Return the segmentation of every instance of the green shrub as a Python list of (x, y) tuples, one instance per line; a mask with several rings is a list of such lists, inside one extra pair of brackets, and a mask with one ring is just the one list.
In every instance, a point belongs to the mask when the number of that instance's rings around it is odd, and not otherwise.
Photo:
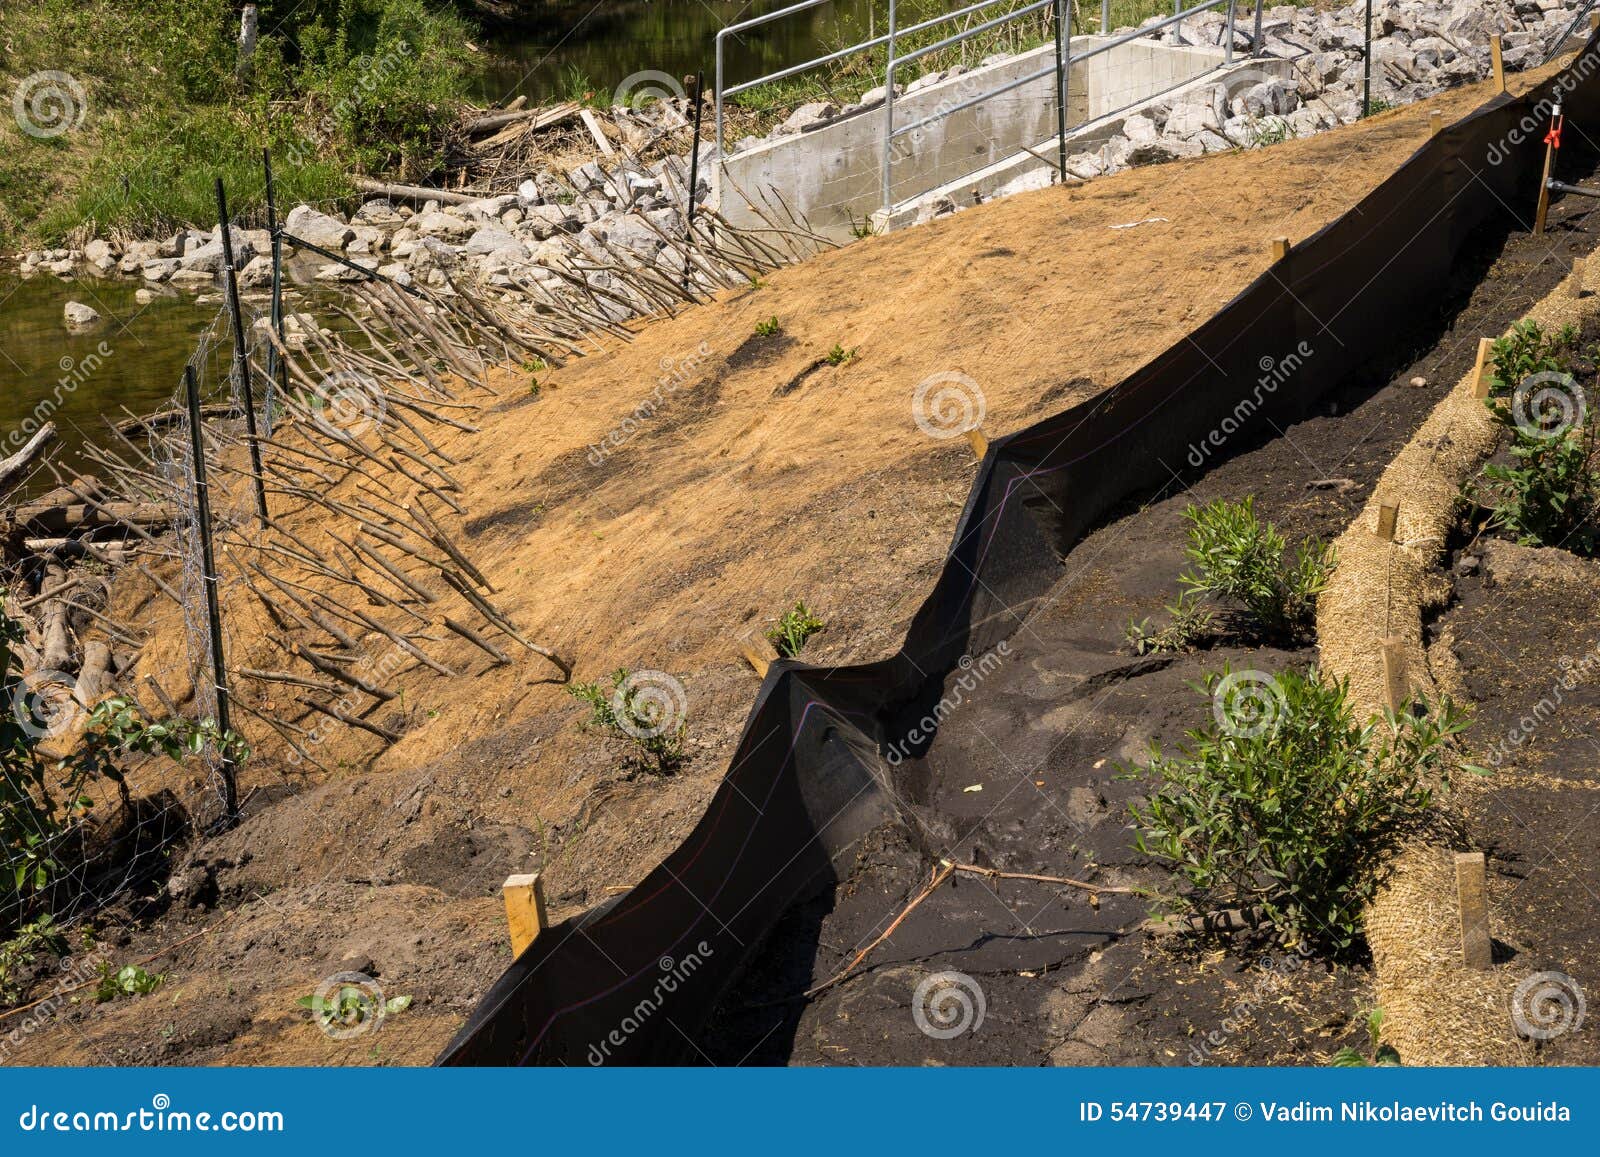
[(1202, 507), (1189, 507), (1184, 514), (1189, 523), (1189, 542), (1185, 553), (1193, 568), (1179, 578), (1189, 594), (1231, 600), (1243, 606), (1258, 629), (1274, 640), (1293, 641), (1306, 637), (1313, 625), (1316, 597), (1324, 587), (1334, 565), (1333, 547), (1311, 537), (1305, 540), (1291, 558), (1284, 539), (1272, 524), (1257, 520), (1252, 497), (1238, 504), (1220, 500)]
[(1158, 906), (1203, 913), (1229, 907), (1260, 911), (1291, 945), (1303, 942), (1338, 952), (1350, 949), (1360, 932), (1363, 911), (1380, 882), (1387, 858), (1405, 837), (1425, 824), (1437, 790), (1449, 789), (1450, 740), (1468, 726), (1464, 714), (1446, 697), (1436, 712), (1404, 710), (1357, 723), (1345, 683), (1288, 670), (1273, 680), (1258, 672), (1233, 673), (1225, 669), (1196, 688), (1212, 700), (1214, 723), (1191, 733), (1172, 756), (1152, 745), (1147, 773), (1157, 780), (1148, 801), (1131, 808), (1138, 850), (1170, 863), (1186, 886)]
[(1501, 526), (1522, 544), (1563, 547), (1576, 553), (1593, 555), (1600, 545), (1600, 449), (1587, 406), (1582, 407), (1580, 419), (1569, 428), (1548, 434), (1504, 417), (1510, 429), (1510, 465), (1487, 464), (1482, 475), (1490, 483), (1488, 499), (1492, 510), (1491, 524)]
[(26, 972), (32, 968), (41, 952), (58, 957), (66, 951), (66, 943), (48, 913), (16, 930), (10, 938), (0, 943), (0, 1007), (11, 1007), (21, 1000), (26, 990)]
[(152, 974), (140, 965), (126, 965), (118, 969), (108, 961), (101, 964), (99, 978), (95, 992), (96, 1003), (106, 1003), (124, 996), (145, 995), (155, 991), (168, 977), (164, 974)]
[(1403, 1063), (1397, 1050), (1391, 1045), (1381, 1043), (1381, 1031), (1386, 1015), (1382, 1008), (1375, 1008), (1368, 1013), (1366, 1020), (1370, 1057), (1355, 1048), (1347, 1046), (1339, 1050), (1330, 1060), (1330, 1067), (1400, 1067)]
[(781, 324), (776, 315), (757, 322), (754, 332), (757, 337), (769, 337), (776, 336), (781, 330)]
[(809, 638), (824, 628), (825, 623), (814, 615), (802, 601), (797, 601), (793, 608), (782, 615), (774, 626), (765, 632), (766, 638), (772, 642), (780, 657), (793, 658), (797, 656)]
[(595, 730), (630, 743), (634, 752), (627, 765), (630, 771), (640, 771), (659, 776), (673, 775), (686, 759), (683, 748), (687, 720), (680, 711), (651, 692), (650, 685), (637, 681), (626, 668), (620, 668), (610, 675), (608, 686), (599, 681), (570, 683), (566, 693), (590, 706), (591, 716), (582, 725), (585, 730)]
[(1200, 599), (1190, 597), (1189, 592), (1182, 592), (1176, 602), (1167, 606), (1168, 622), (1166, 626), (1158, 629), (1153, 627), (1149, 618), (1130, 622), (1126, 630), (1126, 640), (1136, 655), (1189, 650), (1212, 630), (1214, 623), (1213, 615)]
[(1492, 375), (1490, 382), (1491, 397), (1506, 396), (1533, 375), (1565, 372), (1569, 365), (1571, 352), (1578, 338), (1578, 332), (1573, 326), (1566, 326), (1552, 334), (1547, 334), (1538, 323), (1532, 320), (1522, 320), (1514, 325), (1510, 334), (1494, 341), (1491, 352)]

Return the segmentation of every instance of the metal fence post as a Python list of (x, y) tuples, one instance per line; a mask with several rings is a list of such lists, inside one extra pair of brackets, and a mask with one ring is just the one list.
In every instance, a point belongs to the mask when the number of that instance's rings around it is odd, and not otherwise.
[[(684, 79), (692, 85), (693, 114), (692, 125), (692, 143), (689, 173), (689, 191), (686, 212), (686, 242), (691, 248), (694, 244), (693, 228), (694, 230), (703, 104), (703, 71), (697, 71), (695, 75)], [(683, 283), (684, 292), (688, 292), (692, 274), (691, 268), (686, 261)]]
[(1256, 0), (1254, 18), (1252, 45), (1252, 57), (1258, 57), (1263, 54), (1262, 33), (1263, 12), (1264, 0)]
[(231, 729), (228, 687), (211, 524), (211, 519), (198, 382), (193, 365), (185, 365), (185, 383), (193, 464), (197, 527), (202, 553), (202, 581), (205, 593), (216, 704), (216, 722), (223, 744), (219, 769), (222, 785), (223, 823), (230, 828), (238, 818), (236, 770), (226, 746), (226, 739)]
[(1236, 17), (1236, 11), (1238, 0), (1228, 0), (1228, 7), (1226, 25), (1224, 34), (1225, 40), (1225, 64), (1232, 64), (1234, 57), (1234, 40)]
[(1104, 36), (1110, 34), (1110, 21), (1111, 5), (1110, 0), (1102, 0), (1101, 11), (1101, 23), (1100, 34)]
[[(283, 313), (282, 252), (282, 231), (276, 214), (274, 177), (269, 149), (263, 147), (262, 154), (265, 182), (265, 198), (271, 244), (272, 273), (271, 308), (270, 323), (280, 343), (285, 342), (285, 325)], [(269, 382), (276, 381), (281, 393), (288, 394), (287, 366), (279, 359), (276, 346), (269, 342), (266, 352), (266, 370)], [(264, 409), (268, 435), (271, 436), (272, 420), (270, 405)]]
[(1371, 115), (1372, 108), (1371, 85), (1372, 78), (1371, 61), (1372, 35), (1372, 0), (1366, 0), (1363, 63), (1364, 67), (1363, 84), (1363, 104), (1361, 115), (1364, 118)]
[(889, 0), (888, 10), (887, 53), (885, 72), (884, 115), (881, 167), (881, 198), (886, 224), (891, 204), (891, 169), (892, 161), (894, 81), (897, 22), (896, 0)]
[(259, 518), (264, 527), (270, 521), (264, 487), (264, 474), (260, 452), (247, 344), (239, 298), (229, 217), (223, 180), (218, 176), (215, 183), (219, 220), (219, 229), (225, 265), (225, 284), (234, 335), (234, 372), (241, 385), (245, 406), (247, 435)]

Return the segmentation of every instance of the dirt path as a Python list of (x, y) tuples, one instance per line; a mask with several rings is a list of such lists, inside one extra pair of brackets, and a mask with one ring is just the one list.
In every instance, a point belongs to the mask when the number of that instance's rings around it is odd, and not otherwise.
[[(558, 918), (633, 883), (685, 835), (720, 778), (757, 684), (737, 653), (736, 636), (803, 598), (829, 624), (805, 652), (812, 662), (849, 662), (889, 654), (936, 574), (974, 469), (964, 441), (929, 438), (912, 418), (912, 392), (931, 375), (960, 371), (981, 387), (989, 431), (1002, 434), (1096, 392), (1180, 338), (1268, 266), (1272, 236), (1304, 237), (1344, 211), (1394, 169), (1427, 134), (1429, 109), (1417, 106), (1318, 137), (1009, 199), (907, 232), (852, 245), (643, 331), (634, 342), (540, 375), (537, 397), (517, 383), (475, 434), (453, 434), (444, 447), (460, 459), (463, 543), (500, 592), (502, 604), (531, 635), (577, 658), (577, 677), (592, 680), (620, 666), (669, 671), (688, 691), (690, 764), (670, 781), (623, 775), (620, 748), (577, 729), (583, 711), (539, 668), (490, 669), (466, 642), (445, 640), (438, 653), (464, 675), (450, 681), (416, 668), (395, 675), (404, 706), (385, 719), (406, 737), (386, 751), (371, 736), (339, 731), (317, 750), (327, 772), (295, 772), (264, 742), (247, 775), (245, 824), (174, 862), (175, 888), (158, 881), (106, 919), (117, 959), (140, 958), (229, 915), (217, 932), (154, 964), (171, 974), (160, 997), (70, 1011), (71, 1030), (32, 1034), (12, 1058), (45, 1061), (282, 1061), (428, 1060), (506, 961), (496, 890), (508, 872), (545, 866)], [(380, 1055), (323, 1040), (292, 1004), (351, 959), (369, 961), (388, 991), (415, 996), (414, 1008), (384, 1027)], [(182, 641), (177, 610), (130, 586), (119, 617), (147, 625), (169, 666)], [(1299, 529), (1294, 504), (1342, 509), (1333, 498), (1299, 492), (1267, 513)], [(1486, 99), (1481, 85), (1433, 102), (1451, 119)], [(1385, 452), (1381, 420), (1342, 472)], [(226, 613), (249, 634), (251, 604), (230, 596)], [(1306, 463), (1288, 455), (1263, 466), (1303, 480)], [(195, 1008), (229, 1010), (218, 1026), (203, 1026)], [(822, 360), (835, 344), (856, 355), (836, 368)], [(755, 323), (774, 316), (782, 333), (757, 338)], [(1156, 594), (1155, 560), (1135, 602)], [(1555, 273), (1521, 256), (1535, 280)], [(314, 513), (290, 526), (315, 535)]]

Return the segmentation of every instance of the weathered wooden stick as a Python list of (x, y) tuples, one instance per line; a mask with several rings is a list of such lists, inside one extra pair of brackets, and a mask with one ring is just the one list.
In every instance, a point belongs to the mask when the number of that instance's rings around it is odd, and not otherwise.
[(387, 741), (392, 744), (400, 741), (402, 735), (392, 730), (342, 711), (335, 706), (322, 704), (308, 697), (299, 697), (298, 701), (309, 708), (347, 725), (366, 731)]

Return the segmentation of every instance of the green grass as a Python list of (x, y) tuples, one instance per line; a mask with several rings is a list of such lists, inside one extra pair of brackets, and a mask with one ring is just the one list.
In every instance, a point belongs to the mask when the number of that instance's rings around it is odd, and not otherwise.
[(11, 115), (0, 117), (0, 246), (53, 242), (91, 232), (145, 234), (215, 223), (214, 179), (221, 175), (243, 216), (260, 215), (262, 199), (261, 148), (272, 148), (280, 203), (325, 202), (351, 193), (351, 174), (383, 172), (414, 181), (439, 167), (464, 87), (469, 29), (443, 0), (274, 0), (261, 4), (261, 38), (250, 77), (236, 77), (237, 7), (229, 0), (144, 0), (136, 6), (113, 0), (38, 0), (0, 8), (0, 91), (10, 94), (27, 78), (45, 70), (69, 73), (84, 96), (82, 124), (58, 136), (45, 139), (23, 132)]

